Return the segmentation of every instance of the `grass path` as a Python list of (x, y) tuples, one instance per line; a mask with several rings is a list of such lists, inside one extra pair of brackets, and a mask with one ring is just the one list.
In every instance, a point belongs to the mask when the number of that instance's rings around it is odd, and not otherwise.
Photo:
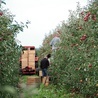
[(33, 84), (33, 80), (31, 84), (27, 84), (27, 81), (28, 77), (30, 77), (35, 78), (39, 76), (23, 76), (22, 76), (20, 80), (20, 83), (19, 84), (21, 89), (20, 98), (33, 98), (33, 96), (38, 94), (38, 90), (40, 86), (41, 83), (36, 83), (34, 82)]

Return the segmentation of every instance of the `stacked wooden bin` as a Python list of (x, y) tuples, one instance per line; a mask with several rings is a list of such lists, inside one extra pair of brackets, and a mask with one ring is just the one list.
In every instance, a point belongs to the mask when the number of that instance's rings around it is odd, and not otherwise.
[[(21, 66), (22, 70), (25, 70), (27, 67), (30, 73), (30, 70), (35, 70), (35, 47), (33, 46), (23, 46), (23, 52), (21, 58)], [(28, 73), (28, 72), (27, 71), (27, 73)]]

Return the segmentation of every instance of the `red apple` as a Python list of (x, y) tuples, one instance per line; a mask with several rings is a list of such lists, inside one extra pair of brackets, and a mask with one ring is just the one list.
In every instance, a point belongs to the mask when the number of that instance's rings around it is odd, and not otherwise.
[(91, 14), (91, 12), (88, 12), (87, 14), (88, 18)]
[(88, 17), (86, 15), (84, 18), (84, 21), (88, 21)]
[(3, 12), (0, 12), (0, 16), (4, 15), (3, 14)]
[(86, 39), (87, 37), (87, 35), (85, 34), (79, 39), (82, 41)]
[(4, 39), (0, 38), (0, 42), (1, 41)]
[(92, 66), (92, 64), (87, 65), (91, 68)]

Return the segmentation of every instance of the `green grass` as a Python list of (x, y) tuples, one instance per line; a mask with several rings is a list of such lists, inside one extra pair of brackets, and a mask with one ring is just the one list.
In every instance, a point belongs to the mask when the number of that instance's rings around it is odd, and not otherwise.
[(67, 93), (66, 89), (59, 90), (57, 89), (56, 88), (54, 85), (50, 85), (46, 87), (42, 84), (41, 86), (40, 84), (40, 88), (38, 90), (38, 95), (37, 93), (32, 95), (33, 96), (27, 98), (31, 98), (85, 98), (81, 96), (81, 95), (73, 93)]
[[(26, 86), (27, 78), (29, 76), (22, 76), (21, 79), (24, 86), (22, 90), (23, 98), (85, 98), (81, 96), (81, 95), (73, 93), (69, 93), (65, 90), (67, 89), (60, 89), (62, 90), (57, 89), (54, 85), (50, 84), (48, 85), (50, 86), (45, 86), (42, 84), (41, 83), (39, 87), (34, 86), (36, 87), (33, 86), (33, 85)], [(35, 75), (35, 76), (32, 77), (39, 77)]]

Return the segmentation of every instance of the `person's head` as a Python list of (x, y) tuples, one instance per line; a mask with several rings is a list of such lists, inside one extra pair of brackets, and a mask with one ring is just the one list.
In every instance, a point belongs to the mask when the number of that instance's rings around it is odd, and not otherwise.
[(59, 37), (59, 35), (60, 34), (56, 33), (55, 32), (54, 37)]
[(51, 56), (51, 54), (49, 54), (48, 53), (47, 58), (50, 58)]
[(57, 32), (60, 36), (61, 33), (61, 30), (57, 30)]

